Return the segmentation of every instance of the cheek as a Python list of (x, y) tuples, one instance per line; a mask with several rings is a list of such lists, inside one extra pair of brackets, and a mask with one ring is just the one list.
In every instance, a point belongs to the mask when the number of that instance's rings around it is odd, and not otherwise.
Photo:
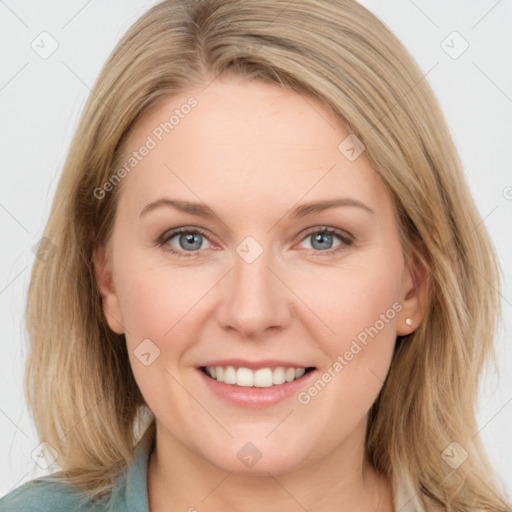
[[(306, 282), (297, 282), (294, 289), (299, 297), (303, 298), (303, 302), (314, 315), (309, 315), (318, 325), (319, 340), (324, 340), (326, 351), (331, 355), (349, 347), (351, 341), (359, 336), (364, 339), (364, 334), (370, 329), (374, 338), (382, 334), (382, 338), (394, 338), (397, 312), (401, 309), (399, 298), (401, 273), (397, 265), (389, 266), (376, 264), (371, 266), (361, 265), (345, 265), (338, 268), (317, 269), (311, 274)], [(375, 334), (374, 326), (379, 332)]]
[(316, 334), (315, 339), (318, 346), (328, 358), (320, 376), (322, 380), (315, 389), (305, 390), (299, 403), (309, 403), (309, 399), (318, 403), (325, 401), (331, 404), (340, 423), (355, 422), (364, 415), (375, 400), (384, 382), (390, 366), (396, 341), (396, 324), (398, 315), (402, 308), (400, 301), (400, 289), (402, 270), (400, 258), (390, 259), (383, 255), (367, 259), (373, 263), (366, 265), (361, 259), (356, 266), (347, 264), (335, 269), (317, 269), (297, 293), (316, 315), (309, 314), (310, 322), (309, 329)]
[(324, 436), (327, 444), (339, 435), (348, 435), (364, 417), (380, 392), (390, 366), (396, 340), (396, 319), (402, 307), (399, 301), (399, 270), (396, 265), (385, 272), (380, 268), (347, 266), (335, 272), (331, 270), (323, 277), (317, 272), (315, 287), (304, 287), (302, 292), (308, 305), (322, 321), (315, 317), (309, 327), (313, 331), (317, 326), (315, 343), (328, 356), (325, 366), (320, 369), (319, 378), (308, 388), (303, 389), (297, 398), (305, 412), (313, 408), (319, 423), (330, 424), (333, 428), (332, 437)]
[(138, 339), (148, 338), (158, 340), (162, 340), (172, 335), (173, 330), (182, 328), (189, 316), (193, 317), (201, 308), (201, 300), (205, 295), (216, 283), (211, 271), (207, 274), (200, 269), (186, 268), (174, 268), (161, 263), (152, 264), (150, 259), (143, 260), (126, 255), (123, 259), (118, 262), (118, 275), (119, 281), (118, 292), (123, 319), (128, 338), (134, 342)]
[(197, 316), (201, 311), (202, 305), (201, 298), (215, 282), (197, 271), (173, 268), (160, 262), (155, 265), (147, 255), (145, 261), (135, 253), (125, 253), (117, 262), (117, 288), (124, 325), (128, 351), (133, 372), (138, 385), (151, 410), (158, 411), (159, 416), (165, 416), (169, 403), (185, 403), (189, 408), (193, 406), (174, 379), (182, 380), (181, 369), (184, 355), (196, 339), (198, 325)]

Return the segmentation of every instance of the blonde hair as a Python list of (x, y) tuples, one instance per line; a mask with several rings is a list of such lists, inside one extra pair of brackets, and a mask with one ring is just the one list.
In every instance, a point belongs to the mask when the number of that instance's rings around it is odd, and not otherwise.
[[(423, 74), (401, 43), (377, 17), (353, 0), (336, 0), (280, 2), (273, 0), (180, 0), (163, 2), (148, 10), (126, 33), (105, 64), (82, 115), (64, 167), (44, 234), (56, 248), (49, 260), (34, 262), (26, 312), (30, 344), (26, 381), (27, 398), (41, 439), (57, 449), (62, 470), (57, 476), (70, 480), (93, 499), (108, 494), (116, 478), (127, 468), (142, 432), (147, 429), (154, 435), (155, 419), (148, 409), (133, 377), (123, 336), (111, 332), (104, 317), (92, 261), (93, 247), (107, 240), (114, 222), (119, 186), (98, 200), (93, 192), (110, 180), (121, 162), (125, 143), (135, 123), (167, 98), (195, 86), (204, 86), (218, 76), (235, 75), (269, 82), (319, 100), (366, 145), (365, 156), (386, 185), (395, 203), (405, 255), (428, 269), (428, 304), (425, 319), (412, 334), (398, 338), (389, 374), (369, 416), (366, 456), (373, 466), (388, 476), (398, 475), (424, 510), (472, 511), (481, 510), (503, 511), (511, 509), (499, 492), (478, 436), (474, 410), (480, 374), (487, 357), (493, 355), (493, 335), (499, 307), (498, 294), (499, 278), (494, 253), (464, 179), (463, 169), (439, 106)], [(442, 459), (442, 452), (456, 441), (469, 455), (456, 471)]]

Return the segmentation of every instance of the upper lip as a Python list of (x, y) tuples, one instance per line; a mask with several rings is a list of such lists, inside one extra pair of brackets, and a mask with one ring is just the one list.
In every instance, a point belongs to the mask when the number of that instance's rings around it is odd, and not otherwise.
[(311, 365), (305, 365), (291, 361), (272, 359), (265, 359), (256, 361), (252, 361), (236, 358), (209, 361), (199, 366), (202, 367), (231, 366), (238, 367), (243, 367), (254, 370), (262, 368), (288, 367), (299, 368), (303, 368), (305, 369), (311, 367)]

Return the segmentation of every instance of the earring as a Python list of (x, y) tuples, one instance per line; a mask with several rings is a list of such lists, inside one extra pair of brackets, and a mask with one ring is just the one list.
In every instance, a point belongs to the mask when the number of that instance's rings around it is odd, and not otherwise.
[(408, 326), (412, 326), (413, 322), (412, 318), (409, 318), (409, 317), (405, 319), (405, 322)]

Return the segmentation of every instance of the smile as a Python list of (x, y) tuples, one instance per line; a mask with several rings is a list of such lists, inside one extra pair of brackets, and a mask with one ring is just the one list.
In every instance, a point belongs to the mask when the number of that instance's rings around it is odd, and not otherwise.
[(199, 368), (209, 377), (221, 383), (243, 387), (256, 387), (263, 388), (276, 386), (299, 379), (315, 368), (273, 367), (261, 368), (254, 370), (245, 367), (223, 366), (207, 366)]

